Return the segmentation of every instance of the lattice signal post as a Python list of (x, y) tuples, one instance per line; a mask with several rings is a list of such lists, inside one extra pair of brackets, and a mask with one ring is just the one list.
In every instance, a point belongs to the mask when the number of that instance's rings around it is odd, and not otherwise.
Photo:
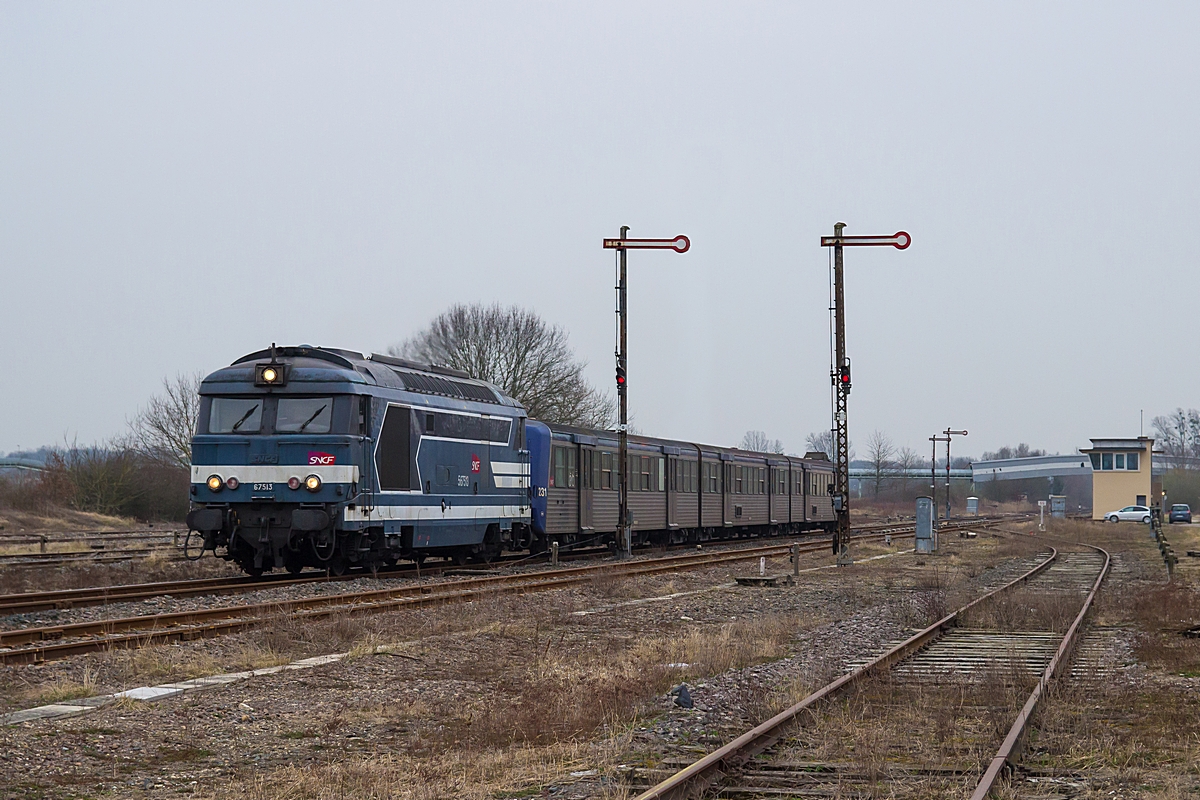
[(836, 527), (832, 540), (832, 546), (839, 566), (848, 566), (852, 564), (848, 546), (850, 527), (849, 504), (849, 450), (847, 412), (847, 402), (851, 387), (850, 360), (846, 357), (843, 267), (843, 248), (849, 246), (890, 246), (903, 250), (911, 245), (911, 236), (902, 230), (890, 236), (843, 236), (845, 223), (835, 223), (833, 237), (821, 237), (821, 247), (832, 247), (834, 256), (833, 277), (835, 344), (834, 362), (831, 366), (831, 380), (834, 385), (834, 422), (835, 466), (834, 505), (836, 516)]
[(616, 355), (616, 382), (619, 406), (618, 440), (619, 444), (618, 465), (619, 509), (618, 528), (618, 552), (627, 558), (631, 556), (631, 521), (628, 506), (628, 410), (627, 387), (627, 249), (668, 249), (680, 253), (686, 252), (690, 247), (690, 239), (682, 235), (669, 239), (632, 239), (627, 237), (629, 226), (621, 226), (619, 239), (603, 239), (603, 249), (617, 249), (619, 258), (617, 292), (617, 303), (618, 329)]

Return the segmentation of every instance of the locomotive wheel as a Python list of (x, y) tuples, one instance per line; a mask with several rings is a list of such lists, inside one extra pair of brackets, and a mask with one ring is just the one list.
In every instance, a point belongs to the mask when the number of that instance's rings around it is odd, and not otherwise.
[(304, 566), (303, 564), (295, 561), (288, 561), (285, 566), (288, 573), (293, 575), (297, 575), (303, 570)]
[(243, 566), (243, 570), (252, 577), (256, 578), (261, 577), (264, 573), (264, 568), (251, 565), (247, 566)]
[(348, 566), (346, 559), (342, 556), (338, 555), (333, 558), (329, 563), (327, 569), (329, 574), (333, 576), (341, 576), (346, 573)]

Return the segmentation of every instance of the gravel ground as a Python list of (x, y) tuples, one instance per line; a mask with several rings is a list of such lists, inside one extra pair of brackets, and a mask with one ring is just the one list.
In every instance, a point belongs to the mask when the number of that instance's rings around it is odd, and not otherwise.
[[(169, 797), (185, 791), (220, 797), (319, 797), (327, 776), (352, 764), (379, 775), (396, 797), (482, 797), (470, 770), (496, 752), (507, 758), (523, 748), (582, 743), (550, 772), (493, 778), (510, 791), (545, 786), (544, 797), (602, 796), (619, 764), (674, 750), (691, 753), (762, 714), (761, 688), (820, 680), (904, 634), (955, 595), (998, 583), (1020, 567), (1036, 544), (1016, 546), (983, 538), (945, 542), (944, 552), (924, 565), (911, 555), (803, 574), (798, 586), (762, 589), (731, 586), (733, 576), (755, 572), (749, 563), (624, 580), (598, 579), (578, 587), (522, 597), (500, 597), (458, 606), (406, 611), (305, 627), (291, 626), (129, 653), (94, 654), (48, 665), (5, 668), (0, 681), (5, 696), (76, 680), (90, 672), (95, 691), (120, 690), (152, 676), (157, 683), (193, 676), (199, 664), (211, 672), (244, 668), (247, 653), (295, 658), (357, 648), (355, 656), (334, 665), (252, 679), (226, 688), (153, 703), (121, 702), (81, 716), (0, 728), (0, 782), (8, 797)], [(700, 652), (723, 636), (734, 641), (783, 625), (780, 650), (765, 641), (734, 669), (710, 671), (701, 663), (677, 662), (673, 653)], [(639, 674), (648, 686), (686, 681), (696, 690), (697, 710), (683, 711), (657, 692), (636, 696)], [(631, 726), (591, 711), (625, 691), (636, 693), (612, 708), (640, 709), (644, 720)], [(371, 796), (360, 779), (341, 796)], [(372, 654), (372, 644), (400, 642), (390, 654)], [(408, 784), (429, 770), (423, 795)], [(778, 559), (768, 569), (786, 572), (786, 559)], [(862, 545), (859, 556), (887, 552)], [(813, 554), (804, 566), (831, 560)], [(615, 738), (622, 747), (595, 746)]]

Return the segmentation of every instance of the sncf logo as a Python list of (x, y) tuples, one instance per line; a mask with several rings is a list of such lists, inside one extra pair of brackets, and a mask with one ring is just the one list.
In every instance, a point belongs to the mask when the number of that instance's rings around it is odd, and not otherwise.
[(472, 454), (471, 459), (471, 473), (480, 473), (481, 469), (481, 462), (479, 456)]
[(317, 451), (308, 451), (308, 466), (325, 465), (331, 465), (335, 463), (336, 459), (335, 455)]

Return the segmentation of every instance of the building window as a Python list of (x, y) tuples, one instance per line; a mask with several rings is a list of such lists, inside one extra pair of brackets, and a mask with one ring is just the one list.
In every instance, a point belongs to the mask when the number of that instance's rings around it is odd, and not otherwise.
[(1126, 456), (1126, 469), (1132, 471), (1139, 471), (1139, 453), (1128, 453)]
[(1097, 471), (1101, 469), (1101, 462), (1099, 453), (1090, 453), (1090, 458), (1092, 465), (1093, 470)]
[(1125, 454), (1119, 453), (1115, 455), (1115, 469), (1120, 470), (1125, 470)]
[(1102, 470), (1107, 471), (1113, 470), (1113, 453), (1101, 453)]

